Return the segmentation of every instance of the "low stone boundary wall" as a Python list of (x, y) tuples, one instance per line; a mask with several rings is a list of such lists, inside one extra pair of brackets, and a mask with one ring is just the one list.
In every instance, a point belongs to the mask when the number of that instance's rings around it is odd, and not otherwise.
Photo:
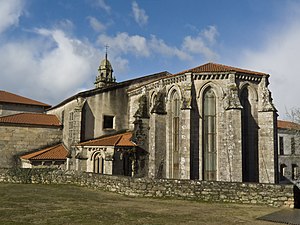
[(300, 197), (295, 196), (295, 192), (296, 186), (290, 185), (267, 184), (245, 183), (222, 182), (189, 180), (157, 179), (138, 178), (104, 175), (72, 171), (68, 171), (48, 169), (23, 169), (15, 168), (13, 169), (0, 169), (0, 183), (30, 183), (53, 184), (74, 184), (117, 193), (130, 196), (186, 199), (210, 202), (237, 203), (254, 204), (262, 204), (277, 207), (285, 206), (292, 208), (298, 204), (294, 201)]

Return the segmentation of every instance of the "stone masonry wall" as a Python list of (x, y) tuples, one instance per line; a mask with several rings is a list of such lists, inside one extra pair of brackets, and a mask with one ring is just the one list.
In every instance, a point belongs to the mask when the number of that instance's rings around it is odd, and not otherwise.
[(61, 128), (55, 127), (44, 127), (22, 126), (18, 126), (0, 125), (0, 135), (1, 133), (0, 142), (0, 155), (1, 153), (0, 162), (0, 167), (11, 167), (16, 164), (15, 156), (34, 150), (36, 150), (48, 146), (55, 144), (61, 141), (62, 133)]
[(81, 173), (73, 171), (69, 171), (45, 169), (24, 169), (14, 168), (12, 169), (0, 169), (0, 183), (32, 183), (55, 184), (73, 184), (114, 192), (128, 196), (139, 197), (153, 197), (168, 198), (185, 199), (212, 202), (234, 203), (255, 204), (260, 204), (278, 207), (284, 206), (292, 208), (300, 204), (294, 201), (299, 201), (299, 190), (292, 185), (261, 184), (247, 183), (221, 182), (186, 180), (158, 179), (135, 178), (104, 175), (88, 173)]

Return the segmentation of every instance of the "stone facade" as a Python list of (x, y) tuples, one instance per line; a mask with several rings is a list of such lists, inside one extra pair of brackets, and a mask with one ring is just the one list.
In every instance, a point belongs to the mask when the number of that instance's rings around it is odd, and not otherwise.
[(16, 104), (0, 103), (0, 116), (6, 116), (15, 114), (20, 113), (25, 113), (23, 112), (30, 113), (43, 113), (45, 112), (45, 108), (40, 106), (28, 105)]
[[(72, 152), (68, 168), (86, 171), (92, 171), (86, 163), (94, 163), (79, 155), (88, 155), (76, 146), (80, 142), (126, 130), (133, 131), (135, 143), (147, 153), (143, 160), (146, 167), (136, 173), (152, 178), (163, 178), (209, 180), (236, 182), (246, 182), (277, 183), (277, 141), (276, 124), (277, 116), (268, 87), (268, 81), (269, 75), (261, 73), (230, 67), (218, 64), (209, 63), (174, 75), (166, 73), (156, 74), (121, 83), (113, 83), (110, 79), (100, 87), (96, 81), (96, 89), (79, 93), (49, 110), (48, 113), (57, 115), (63, 124), (63, 142)], [(112, 78), (112, 68), (109, 62), (109, 74)], [(131, 162), (137, 165), (142, 162)], [(104, 121), (107, 117), (111, 121)]]
[(90, 188), (114, 192), (125, 195), (135, 197), (153, 197), (166, 198), (185, 199), (209, 202), (238, 203), (245, 204), (261, 204), (276, 207), (288, 207), (290, 208), (299, 207), (299, 189), (292, 185), (261, 184), (249, 183), (226, 182), (208, 181), (200, 181), (164, 179), (135, 178), (103, 175), (88, 173), (80, 173), (73, 171), (51, 170), (36, 169), (32, 170), (6, 170), (0, 169), (0, 183), (6, 182), (15, 183), (31, 183), (54, 184), (73, 184), (90, 187)]
[[(300, 133), (299, 125), (291, 122), (283, 121), (279, 121), (281, 122), (278, 129), (278, 159), (279, 181), (281, 183), (296, 183), (300, 186)], [(287, 127), (281, 126), (282, 123), (287, 125), (291, 124), (295, 126)]]
[(26, 153), (31, 150), (37, 150), (41, 148), (57, 144), (57, 143), (61, 142), (62, 132), (61, 127), (57, 127), (25, 125), (15, 124), (17, 125), (0, 124), (0, 132), (1, 136), (0, 143), (0, 155), (1, 153), (0, 163), (1, 167), (11, 167), (17, 164), (19, 160), (17, 156)]
[[(277, 149), (276, 124), (276, 111), (273, 106), (267, 86), (267, 76), (242, 75), (228, 72), (230, 73), (198, 73), (189, 73), (168, 77), (139, 88), (129, 91), (129, 120), (131, 128), (135, 118), (133, 112), (137, 111), (138, 99), (145, 94), (150, 103), (149, 134), (149, 177), (159, 177), (204, 180), (204, 154), (203, 150), (205, 138), (204, 133), (204, 108), (203, 100), (206, 90), (212, 89), (216, 98), (215, 132), (216, 158), (215, 174), (213, 180), (238, 182), (243, 181), (251, 182), (272, 183), (277, 181), (276, 153), (273, 149)], [(180, 105), (178, 137), (179, 151), (176, 155), (176, 164), (174, 157), (174, 133), (172, 122), (172, 96), (175, 92), (179, 96)], [(244, 113), (246, 107), (241, 104), (242, 92), (247, 91), (248, 114)], [(243, 132), (243, 127), (248, 122), (248, 128)], [(263, 99), (259, 96), (265, 96), (267, 91), (268, 96)], [(246, 156), (251, 153), (253, 147), (254, 155)], [(242, 117), (248, 117), (245, 122)], [(179, 175), (174, 175), (176, 169)], [(249, 140), (244, 139), (249, 136)], [(247, 146), (244, 145), (247, 140)]]

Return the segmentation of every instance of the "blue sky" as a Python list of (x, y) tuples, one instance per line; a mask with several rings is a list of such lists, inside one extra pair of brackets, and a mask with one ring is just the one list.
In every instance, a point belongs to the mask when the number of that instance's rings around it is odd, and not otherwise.
[(275, 104), (279, 111), (281, 119), (285, 117), (286, 110), (299, 107), (297, 97), (300, 93), (298, 86), (300, 79), (300, 1), (295, 0), (188, 0), (49, 0), (0, 0), (0, 62), (1, 74), (0, 89), (19, 94), (54, 105), (79, 91), (91, 89), (97, 73), (97, 68), (105, 53), (105, 45), (109, 45), (108, 54), (118, 81), (124, 80), (163, 71), (174, 73), (203, 64), (209, 61), (264, 72), (271, 74), (270, 84)]

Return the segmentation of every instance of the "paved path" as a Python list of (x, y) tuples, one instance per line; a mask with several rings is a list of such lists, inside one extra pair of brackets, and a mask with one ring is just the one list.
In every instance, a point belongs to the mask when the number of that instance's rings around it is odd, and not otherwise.
[(266, 215), (259, 218), (257, 219), (262, 220), (274, 222), (283, 223), (293, 225), (300, 225), (300, 209), (284, 209), (267, 215)]

